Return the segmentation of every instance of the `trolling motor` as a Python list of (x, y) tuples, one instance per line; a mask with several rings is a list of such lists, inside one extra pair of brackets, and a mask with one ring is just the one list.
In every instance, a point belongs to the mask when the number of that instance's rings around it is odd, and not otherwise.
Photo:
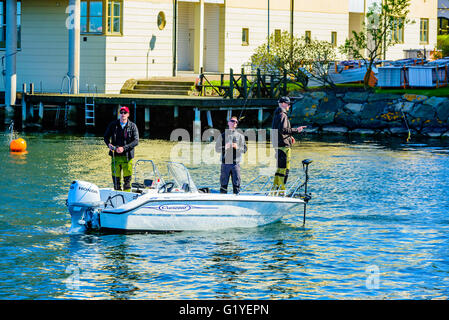
[(304, 159), (302, 162), (303, 166), (303, 170), (305, 171), (304, 193), (304, 194), (300, 195), (304, 202), (304, 208), (303, 221), (303, 225), (305, 225), (306, 215), (306, 209), (308, 201), (312, 198), (311, 193), (307, 193), (307, 186), (309, 178), (308, 171), (308, 167), (313, 160), (309, 159)]

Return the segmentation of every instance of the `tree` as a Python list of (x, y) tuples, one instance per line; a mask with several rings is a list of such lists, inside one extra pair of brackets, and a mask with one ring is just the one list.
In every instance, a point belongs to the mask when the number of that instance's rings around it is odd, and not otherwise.
[(359, 60), (363, 60), (367, 68), (367, 75), (364, 80), (365, 89), (367, 88), (371, 73), (376, 60), (381, 59), (388, 48), (396, 44), (400, 39), (400, 32), (406, 24), (413, 23), (407, 16), (409, 12), (410, 0), (379, 0), (380, 4), (378, 2), (374, 2), (366, 14), (366, 18), (360, 32), (352, 31), (352, 38), (346, 39), (345, 43), (340, 48), (341, 53), (345, 54), (350, 58)]
[(287, 30), (278, 35), (272, 33), (269, 38), (270, 48), (266, 42), (259, 46), (251, 57), (251, 64), (254, 68), (258, 68), (263, 72), (273, 74), (287, 74), (300, 86), (305, 89), (307, 86), (309, 78), (314, 78), (324, 85), (329, 84), (333, 85), (328, 76), (329, 63), (335, 60), (336, 56), (336, 51), (330, 42), (308, 39), (301, 37), (292, 36)]

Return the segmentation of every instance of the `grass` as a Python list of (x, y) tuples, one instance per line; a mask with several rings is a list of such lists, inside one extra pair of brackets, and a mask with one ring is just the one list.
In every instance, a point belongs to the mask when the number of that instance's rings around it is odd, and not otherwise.
[(441, 88), (436, 88), (430, 89), (432, 88), (412, 89), (409, 88), (405, 89), (386, 89), (376, 88), (375, 91), (377, 93), (399, 94), (412, 94), (428, 96), (446, 97), (449, 96), (449, 87), (439, 87)]
[[(404, 88), (394, 89), (374, 88), (374, 93), (391, 94), (396, 94), (400, 95), (407, 94), (412, 94), (428, 96), (445, 97), (449, 97), (449, 86), (444, 87), (436, 88), (415, 88), (417, 89), (410, 88), (402, 89)], [(337, 88), (363, 88), (363, 83), (349, 83), (347, 84), (336, 84)], [(291, 92), (294, 91), (303, 91), (299, 85), (295, 83), (287, 83), (287, 91)], [(308, 87), (308, 89), (313, 91), (323, 89), (323, 87)], [(220, 86), (220, 81), (210, 81), (210, 83), (215, 86)], [(210, 88), (208, 88), (208, 95), (212, 94), (213, 95), (217, 94)], [(229, 80), (225, 80), (223, 84), (225, 86), (229, 86)], [(238, 83), (241, 85), (241, 81), (239, 79)], [(248, 84), (248, 88), (251, 86)]]

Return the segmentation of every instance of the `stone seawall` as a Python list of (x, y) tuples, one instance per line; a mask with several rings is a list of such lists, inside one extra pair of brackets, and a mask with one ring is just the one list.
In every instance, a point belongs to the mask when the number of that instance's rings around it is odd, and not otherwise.
[(379, 134), (394, 136), (407, 135), (410, 129), (412, 135), (435, 137), (449, 137), (449, 98), (441, 97), (429, 97), (420, 95), (408, 94), (400, 95), (365, 92), (352, 92), (338, 93), (318, 91), (317, 92), (290, 94), (291, 97), (298, 97), (292, 108), (290, 120), (293, 126), (302, 125), (308, 125), (307, 132), (328, 133), (353, 133), (373, 135)]

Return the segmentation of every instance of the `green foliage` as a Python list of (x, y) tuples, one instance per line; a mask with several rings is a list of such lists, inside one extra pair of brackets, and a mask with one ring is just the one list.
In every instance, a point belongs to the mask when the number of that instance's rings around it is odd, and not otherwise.
[(448, 57), (449, 55), (449, 35), (438, 35), (437, 38), (437, 49), (442, 51), (443, 58), (444, 57)]
[[(364, 60), (368, 68), (369, 73), (375, 61), (382, 58), (384, 53), (390, 47), (396, 44), (394, 36), (395, 31), (401, 29), (407, 24), (414, 23), (406, 17), (409, 13), (410, 0), (383, 0), (382, 4), (374, 3), (368, 10), (365, 21), (360, 32), (352, 31), (352, 37), (346, 40), (344, 44), (339, 48), (341, 53), (345, 54), (352, 59)], [(368, 76), (365, 80), (365, 86), (368, 86)]]
[(288, 31), (284, 31), (277, 39), (275, 33), (271, 34), (268, 42), (259, 46), (251, 57), (251, 64), (254, 69), (259, 68), (262, 73), (277, 74), (283, 75), (285, 73), (289, 75), (297, 82), (301, 83), (302, 87), (306, 87), (308, 82), (308, 78), (311, 77), (323, 80), (323, 84), (329, 84), (325, 75), (327, 74), (328, 64), (336, 59), (336, 51), (330, 42), (296, 37), (291, 35)]

